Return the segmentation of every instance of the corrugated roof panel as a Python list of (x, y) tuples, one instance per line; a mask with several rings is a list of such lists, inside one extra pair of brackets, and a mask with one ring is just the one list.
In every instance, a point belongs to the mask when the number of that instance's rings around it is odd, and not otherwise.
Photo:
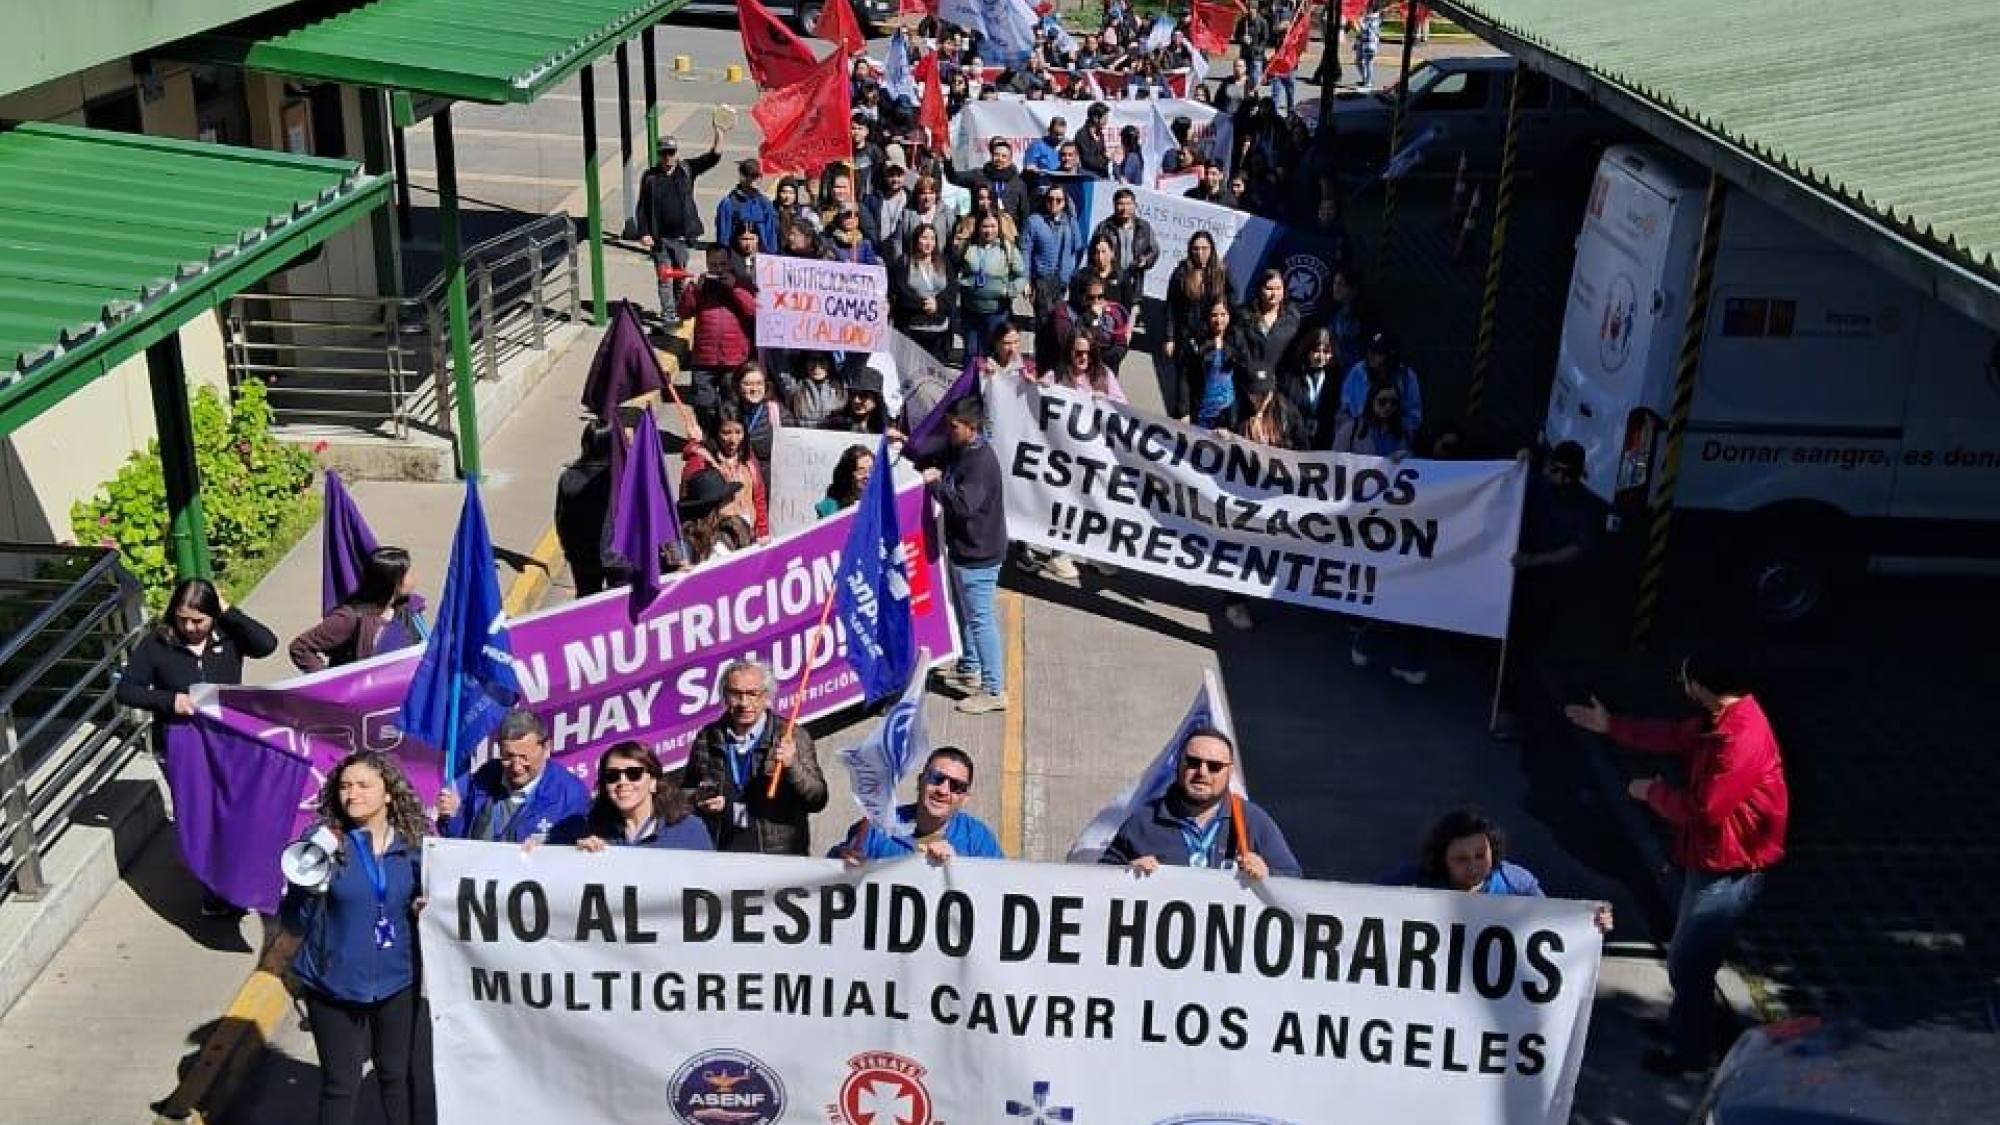
[(1989, 279), (2000, 281), (2000, 88), (1991, 65), (2000, 55), (2000, 4), (1989, 0), (1626, 0), (1445, 0), (1453, 6), (1615, 83), (1930, 242)]
[(196, 37), (171, 51), (205, 60), (223, 60), (274, 73), (490, 103), (528, 102), (626, 39), (682, 7), (688, 0), (373, 0), (305, 25), (274, 30), (259, 24)]
[(80, 386), (184, 324), (191, 316), (259, 280), (383, 202), (389, 184), (348, 162), (32, 123), (0, 135), (0, 435), (4, 435)]

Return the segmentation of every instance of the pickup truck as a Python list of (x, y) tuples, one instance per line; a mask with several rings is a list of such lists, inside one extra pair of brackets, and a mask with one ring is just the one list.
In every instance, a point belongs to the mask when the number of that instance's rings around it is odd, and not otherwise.
[[(1463, 151), (1471, 168), (1489, 173), (1498, 170), (1505, 139), (1510, 80), (1518, 63), (1510, 56), (1498, 54), (1435, 58), (1415, 66), (1409, 75), (1410, 105), (1402, 136), (1405, 147), (1426, 136), (1419, 173), (1452, 174)], [(1593, 160), (1605, 145), (1630, 136), (1630, 128), (1578, 92), (1530, 68), (1523, 72), (1519, 158), (1527, 168), (1543, 167), (1552, 161)], [(1378, 92), (1339, 96), (1334, 107), (1334, 129), (1344, 154), (1352, 154), (1361, 166), (1379, 172), (1389, 158), (1389, 135), (1400, 86)], [(1297, 112), (1310, 124), (1318, 121), (1317, 106), (1302, 104)]]

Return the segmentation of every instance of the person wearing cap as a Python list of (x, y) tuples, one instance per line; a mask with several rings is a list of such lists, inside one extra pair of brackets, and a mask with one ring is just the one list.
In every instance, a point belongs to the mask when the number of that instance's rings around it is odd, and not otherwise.
[(716, 236), (721, 239), (733, 239), (740, 223), (748, 224), (756, 230), (761, 248), (775, 248), (778, 244), (778, 214), (774, 203), (758, 187), (762, 167), (756, 158), (747, 158), (738, 164), (739, 181), (717, 205), (715, 217)]
[(1026, 170), (1031, 173), (1037, 171), (1054, 171), (1060, 167), (1059, 150), (1068, 137), (1067, 119), (1060, 115), (1054, 115), (1050, 120), (1044, 135), (1031, 143), (1026, 151), (1024, 159)]
[(886, 262), (893, 262), (902, 250), (893, 237), (898, 229), (909, 201), (907, 170), (900, 160), (891, 158), (884, 166), (879, 187), (866, 195), (861, 202), (861, 227), (864, 235), (876, 249), (879, 256)]
[(1405, 433), (1415, 435), (1421, 429), (1423, 414), (1420, 387), (1414, 370), (1402, 360), (1401, 348), (1395, 338), (1386, 332), (1376, 332), (1368, 338), (1363, 348), (1363, 359), (1348, 370), (1342, 382), (1338, 418), (1343, 421), (1361, 416), (1365, 411), (1374, 386), (1392, 386), (1398, 391), (1402, 414), (1401, 425)]
[(879, 435), (887, 429), (887, 414), (883, 396), (883, 381), (881, 373), (858, 358), (851, 358), (845, 378), (846, 399), (841, 409), (827, 417), (820, 428), (836, 432)]
[[(640, 183), (636, 217), (640, 244), (652, 255), (656, 270), (683, 274), (687, 269), (692, 243), (705, 233), (694, 191), (694, 180), (720, 163), (721, 130), (714, 129), (710, 151), (684, 161), (680, 159), (678, 139), (664, 134), (658, 142), (658, 163), (644, 174)], [(685, 279), (680, 276), (663, 276), (657, 283), (662, 317), (670, 329), (677, 326), (679, 296)]]
[(730, 553), (721, 536), (721, 525), (726, 516), (725, 509), (739, 494), (742, 485), (728, 480), (712, 466), (704, 464), (691, 473), (684, 473), (676, 504), (687, 565), (697, 566)]
[(1077, 132), (1075, 139), (1081, 168), (1084, 172), (1099, 178), (1109, 178), (1111, 174), (1105, 125), (1110, 113), (1109, 105), (1100, 100), (1092, 103), (1087, 112), (1086, 122)]
[(922, 470), (930, 494), (941, 507), (961, 644), (961, 661), (946, 682), (965, 693), (953, 709), (966, 714), (984, 714), (1008, 708), (1000, 634), (995, 608), (997, 583), (1009, 546), (1002, 492), (1002, 470), (996, 453), (981, 435), (986, 415), (977, 396), (952, 403), (945, 423), (950, 452), (944, 466)]
[(1037, 321), (1045, 320), (1064, 297), (1070, 280), (1082, 258), (1085, 242), (1080, 225), (1070, 210), (1067, 190), (1062, 185), (1051, 183), (1041, 189), (1040, 208), (1028, 221), (1024, 234), (1022, 248), (1028, 271), (1031, 303)]

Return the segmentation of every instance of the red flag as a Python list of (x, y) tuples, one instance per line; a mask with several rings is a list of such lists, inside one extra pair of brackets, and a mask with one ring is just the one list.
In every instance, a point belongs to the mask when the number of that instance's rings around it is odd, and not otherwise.
[(814, 37), (840, 46), (843, 56), (849, 56), (863, 52), (866, 46), (866, 40), (849, 0), (826, 0), (813, 30)]
[(1300, 7), (1273, 57), (1265, 68), (1264, 73), (1267, 78), (1281, 77), (1292, 74), (1296, 70), (1310, 37), (1312, 4), (1309, 0)]
[(785, 171), (799, 170), (814, 175), (829, 163), (852, 158), (848, 70), (844, 56), (838, 51), (829, 54), (804, 81), (762, 94), (750, 112), (765, 136), (758, 153), (764, 168)]
[(949, 129), (946, 99), (941, 82), (940, 67), (936, 52), (932, 51), (921, 58), (914, 70), (914, 76), (922, 85), (919, 122), (926, 134), (928, 144), (934, 151), (945, 152), (949, 144)]
[(747, 65), (754, 81), (761, 90), (771, 90), (793, 85), (809, 77), (818, 64), (814, 54), (793, 31), (758, 0), (737, 0), (740, 31)]
[(935, 16), (936, 12), (936, 0), (898, 0), (898, 16), (913, 15), (920, 17)]
[(1203, 0), (1193, 0), (1189, 37), (1194, 46), (1207, 55), (1224, 54), (1230, 49), (1239, 15), (1238, 10), (1224, 3), (1210, 3)]

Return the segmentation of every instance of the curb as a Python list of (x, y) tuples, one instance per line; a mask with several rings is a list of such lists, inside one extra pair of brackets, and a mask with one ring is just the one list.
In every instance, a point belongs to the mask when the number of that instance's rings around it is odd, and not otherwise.
[(1012, 699), (1004, 718), (1001, 762), (1002, 784), (1000, 839), (1003, 853), (1014, 858), (1024, 858), (1026, 776), (1025, 763), (1025, 601), (1018, 591), (1005, 589), (1001, 593), (1005, 651), (1004, 674)]
[(291, 1006), (291, 996), (282, 976), (298, 947), (295, 939), (281, 933), (267, 948), (259, 964), (235, 995), (198, 1053), (191, 1068), (169, 1096), (154, 1105), (154, 1125), (208, 1125), (225, 1117), (228, 1107)]
[(525, 566), (510, 584), (503, 598), (503, 611), (508, 618), (516, 618), (538, 607), (552, 579), (554, 569), (561, 561), (560, 541), (552, 524), (543, 534), (531, 552), (531, 563)]

